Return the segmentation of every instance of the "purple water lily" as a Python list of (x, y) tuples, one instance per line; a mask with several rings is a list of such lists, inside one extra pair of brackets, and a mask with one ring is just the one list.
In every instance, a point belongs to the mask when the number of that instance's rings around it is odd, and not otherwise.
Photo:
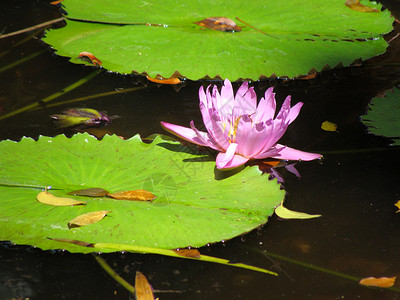
[(200, 108), (205, 126), (208, 132), (199, 131), (192, 120), (189, 128), (164, 122), (160, 122), (165, 130), (183, 139), (201, 146), (207, 146), (219, 151), (216, 161), (217, 169), (231, 169), (242, 165), (251, 159), (264, 159), (268, 157), (285, 160), (302, 160), (307, 161), (319, 158), (323, 155), (301, 151), (277, 143), (288, 127), (297, 117), (303, 104), (300, 102), (290, 108), (290, 95), (286, 98), (278, 114), (274, 119), (276, 107), (275, 95), (272, 88), (268, 89), (257, 105), (257, 97), (253, 87), (249, 88), (247, 82), (243, 83), (234, 97), (233, 89), (230, 81), (226, 79), (220, 93), (215, 85), (210, 93), (210, 85), (205, 91), (202, 86), (199, 91), (200, 103)]

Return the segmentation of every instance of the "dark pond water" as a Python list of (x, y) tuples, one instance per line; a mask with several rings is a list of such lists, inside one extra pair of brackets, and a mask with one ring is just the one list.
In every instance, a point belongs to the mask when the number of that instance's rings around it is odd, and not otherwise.
[[(276, 79), (252, 83), (260, 97), (269, 86), (275, 86), (279, 103), (290, 93), (295, 101), (302, 101), (306, 104), (296, 122), (290, 127), (282, 142), (296, 148), (323, 153), (324, 160), (298, 163), (296, 167), (301, 174), (301, 179), (282, 169), (278, 169), (285, 181), (287, 207), (294, 210), (323, 214), (322, 218), (311, 220), (280, 220), (274, 215), (265, 226), (235, 239), (201, 248), (201, 253), (270, 269), (279, 273), (277, 277), (220, 265), (159, 256), (124, 253), (105, 254), (101, 255), (116, 271), (133, 284), (136, 270), (144, 273), (155, 289), (176, 291), (172, 293), (157, 293), (159, 299), (400, 299), (400, 282), (391, 290), (364, 288), (353, 280), (371, 276), (395, 276), (400, 274), (400, 216), (393, 205), (400, 199), (400, 148), (389, 146), (390, 140), (368, 134), (359, 119), (373, 97), (400, 82), (400, 44), (395, 40), (384, 55), (371, 60), (361, 67), (342, 68), (324, 72), (314, 79), (286, 81)], [(0, 121), (0, 138), (17, 140), (24, 136), (36, 138), (41, 135), (73, 134), (55, 127), (48, 116), (70, 107), (90, 107), (119, 116), (110, 125), (90, 132), (94, 134), (114, 133), (127, 138), (139, 133), (143, 136), (163, 132), (159, 124), (161, 120), (186, 126), (193, 119), (198, 124), (202, 123), (198, 106), (198, 89), (204, 82), (188, 82), (179, 90), (169, 86), (159, 86), (137, 77), (112, 74), (103, 71), (89, 82), (57, 99), (55, 103), (106, 92), (137, 87), (136, 91), (94, 98), (86, 101), (54, 106), (39, 105), (39, 109), (22, 113)], [(132, 299), (129, 293), (104, 272), (91, 255), (73, 254), (63, 251), (44, 251), (26, 246), (17, 246), (4, 242), (0, 247), (0, 299)], [(37, 37), (27, 38), (29, 33), (0, 40), (0, 113), (5, 113), (48, 97), (93, 72), (92, 68), (70, 63), (67, 59), (55, 56)], [(60, 17), (58, 10), (46, 1), (9, 1), (0, 3), (0, 29), (5, 32), (11, 32)], [(332, 120), (339, 125), (339, 132), (324, 132), (319, 127), (324, 120)], [(6, 69), (3, 68), (33, 54), (37, 56)], [(387, 2), (395, 14), (397, 2)]]

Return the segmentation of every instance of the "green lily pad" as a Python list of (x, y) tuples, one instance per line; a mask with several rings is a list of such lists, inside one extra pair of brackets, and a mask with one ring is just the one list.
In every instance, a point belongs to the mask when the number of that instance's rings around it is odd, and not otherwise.
[(400, 112), (400, 91), (397, 87), (392, 91), (387, 92), (385, 97), (375, 97), (370, 104), (368, 114), (362, 117), (363, 123), (368, 126), (370, 132), (376, 135), (381, 135), (390, 138), (394, 139), (393, 145), (400, 145), (400, 118), (399, 120)]
[[(354, 11), (347, 7), (344, 0), (313, 0), (263, 1), (249, 0), (217, 1), (207, 0), (203, 1), (185, 0), (164, 2), (160, 0), (148, 1), (117, 1), (109, 0), (89, 1), (67, 0), (63, 3), (68, 14), (67, 27), (49, 31), (43, 40), (54, 48), (59, 55), (70, 57), (73, 63), (85, 63), (77, 58), (81, 52), (89, 52), (102, 61), (102, 66), (111, 71), (123, 73), (147, 74), (153, 78), (158, 74), (164, 77), (169, 77), (176, 72), (190, 79), (196, 80), (208, 76), (212, 78), (218, 76), (232, 80), (243, 78), (257, 79), (263, 75), (268, 77), (274, 73), (279, 76), (294, 76), (307, 73), (312, 68), (319, 70), (326, 65), (334, 66), (340, 63), (347, 65), (359, 58), (365, 59), (384, 52), (387, 45), (381, 35), (391, 30), (393, 19), (388, 11), (369, 13)], [(230, 19), (243, 29), (239, 32), (223, 32), (202, 27), (194, 23), (210, 17), (225, 17)], [(379, 9), (382, 7), (365, 0), (364, 3)]]
[[(216, 172), (214, 157), (202, 155), (176, 142), (166, 141), (158, 137), (150, 144), (143, 143), (138, 135), (126, 141), (114, 136), (105, 136), (101, 142), (88, 134), (78, 134), (70, 138), (61, 135), (54, 138), (40, 136), (38, 142), (24, 137), (20, 142), (0, 141), (0, 207), (0, 240), (10, 240), (16, 243), (32, 245), (45, 249), (63, 248), (73, 252), (113, 251), (109, 249), (88, 248), (48, 239), (70, 239), (96, 243), (126, 244), (134, 246), (171, 249), (192, 246), (198, 247), (210, 243), (232, 238), (264, 224), (285, 195), (276, 181), (269, 181), (266, 176), (262, 176), (257, 167), (248, 167), (234, 175), (223, 179)], [(110, 192), (145, 189), (157, 196), (155, 201), (125, 201), (102, 197), (70, 196), (68, 192), (86, 188), (102, 188)], [(36, 196), (46, 186), (51, 186), (50, 193), (56, 196), (73, 198), (88, 202), (83, 206), (59, 207), (42, 204), (36, 200)], [(101, 210), (110, 211), (105, 218), (95, 224), (69, 229), (67, 223), (78, 215)]]

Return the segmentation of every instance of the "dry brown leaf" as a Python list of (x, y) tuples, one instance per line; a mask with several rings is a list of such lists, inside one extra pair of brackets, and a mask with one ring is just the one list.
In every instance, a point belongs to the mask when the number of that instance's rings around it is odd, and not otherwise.
[(157, 198), (155, 195), (150, 192), (146, 190), (140, 189), (136, 190), (126, 191), (123, 191), (115, 193), (111, 193), (107, 196), (113, 197), (112, 198), (120, 200), (134, 200), (147, 201), (151, 201)]
[(232, 32), (233, 31), (240, 32), (242, 28), (238, 27), (234, 21), (228, 18), (224, 17), (210, 17), (194, 23), (200, 26), (215, 30), (222, 31)]
[(359, 282), (361, 285), (378, 287), (387, 288), (391, 287), (394, 285), (396, 278), (396, 276), (392, 277), (379, 277), (381, 278), (370, 277), (361, 279)]
[(136, 300), (152, 300), (156, 299), (154, 297), (152, 288), (147, 279), (141, 272), (137, 271), (136, 273), (135, 282), (135, 296)]
[(104, 211), (99, 211), (91, 212), (84, 214), (78, 216), (68, 222), (68, 227), (71, 228), (86, 226), (86, 225), (93, 224), (103, 219), (110, 211), (102, 210)]
[(196, 249), (173, 249), (173, 251), (179, 255), (184, 257), (195, 258), (201, 258), (201, 256), (200, 252)]
[(90, 188), (86, 189), (76, 190), (68, 193), (68, 194), (73, 195), (83, 196), (96, 197), (103, 197), (108, 195), (109, 193), (109, 192), (101, 188)]
[(378, 12), (380, 11), (376, 9), (359, 3), (359, 0), (347, 0), (345, 3), (345, 5), (349, 7), (350, 9), (361, 12)]
[(40, 192), (37, 196), (37, 200), (42, 203), (44, 204), (56, 206), (67, 206), (80, 205), (84, 205), (87, 203), (85, 202), (76, 200), (69, 198), (58, 197), (51, 194), (46, 191), (48, 190)]

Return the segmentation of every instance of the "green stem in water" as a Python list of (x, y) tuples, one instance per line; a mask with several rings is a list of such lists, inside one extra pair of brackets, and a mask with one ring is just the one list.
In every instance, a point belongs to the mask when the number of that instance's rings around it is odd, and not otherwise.
[(232, 263), (228, 260), (204, 255), (200, 255), (200, 257), (192, 257), (180, 255), (178, 250), (178, 252), (172, 250), (157, 248), (129, 245), (124, 244), (104, 243), (96, 243), (91, 245), (93, 248), (108, 249), (119, 251), (125, 251), (137, 253), (147, 253), (156, 254), (175, 257), (209, 262), (246, 269), (271, 275), (278, 276), (278, 274), (269, 270), (241, 263)]
[[(108, 96), (122, 93), (126, 93), (134, 91), (136, 91), (146, 88), (143, 86), (141, 87), (136, 87), (113, 91), (96, 94), (78, 98), (67, 100), (60, 102), (54, 103), (47, 105), (46, 104), (46, 108), (58, 106), (78, 102), (85, 101), (90, 99)], [(44, 107), (36, 107), (33, 109), (30, 110), (32, 111), (41, 109)]]
[(125, 280), (108, 265), (105, 260), (98, 255), (94, 254), (92, 254), (95, 259), (100, 266), (116, 281), (122, 286), (127, 289), (130, 293), (134, 294), (135, 293), (135, 289), (130, 283)]
[(12, 111), (1, 116), (0, 115), (0, 120), (2, 120), (18, 114), (34, 108), (39, 106), (42, 102), (44, 103), (49, 102), (69, 92), (70, 91), (75, 89), (87, 82), (93, 78), (101, 72), (101, 70), (96, 70), (85, 77), (77, 81), (58, 92), (55, 93), (41, 100), (28, 105), (19, 109)]
[[(345, 279), (357, 282), (358, 283), (362, 278), (343, 273), (318, 266), (287, 257), (277, 254), (264, 250), (257, 249), (251, 248), (254, 250), (266, 256), (268, 256), (276, 258), (280, 260), (284, 261), (300, 266), (317, 271), (328, 274)], [(385, 289), (396, 292), (400, 293), (400, 289), (394, 287), (390, 287)]]
[(47, 51), (46, 49), (42, 50), (41, 50), (23, 58), (13, 62), (7, 65), (0, 68), (0, 73), (1, 73), (9, 69), (25, 62), (38, 56), (43, 53)]

